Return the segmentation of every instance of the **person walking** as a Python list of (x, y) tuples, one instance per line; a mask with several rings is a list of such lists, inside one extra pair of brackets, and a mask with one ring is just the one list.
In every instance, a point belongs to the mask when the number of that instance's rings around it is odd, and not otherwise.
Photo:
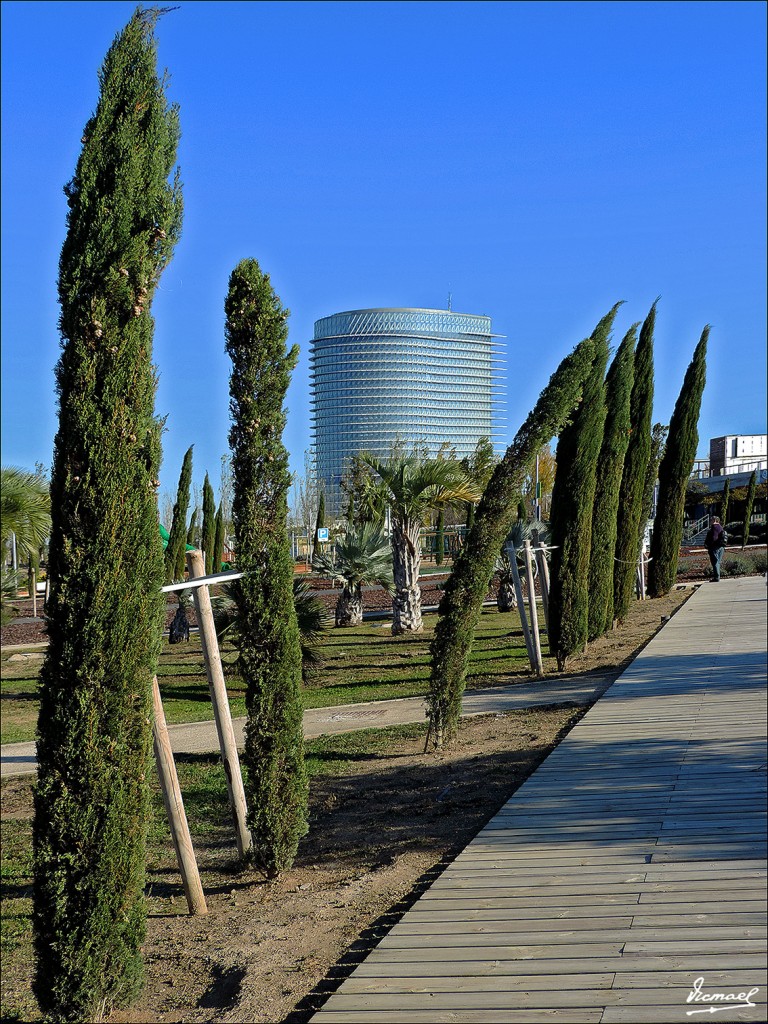
[(727, 541), (727, 537), (718, 517), (713, 517), (712, 524), (705, 537), (705, 546), (708, 552), (713, 571), (712, 582), (720, 582), (721, 563), (723, 554)]

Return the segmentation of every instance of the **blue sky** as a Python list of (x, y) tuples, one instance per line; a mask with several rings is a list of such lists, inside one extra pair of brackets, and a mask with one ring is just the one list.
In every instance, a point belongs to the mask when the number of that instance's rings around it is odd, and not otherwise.
[[(220, 457), (227, 452), (229, 363), (223, 348), (223, 307), (229, 273), (242, 257), (257, 258), (291, 312), (289, 338), (303, 350), (288, 396), (287, 444), (293, 470), (301, 471), (309, 437), (308, 355), (314, 320), (339, 310), (393, 306), (446, 308), (492, 316), (494, 331), (506, 336), (508, 389), (506, 441), (511, 439), (561, 358), (622, 298), (615, 343), (658, 297), (655, 419), (667, 423), (702, 326), (712, 325), (698, 452), (706, 456), (710, 436), (766, 431), (766, 91), (766, 5), (753, 2), (477, 2), (180, 2), (158, 25), (159, 62), (170, 71), (169, 98), (179, 104), (183, 135), (179, 155), (185, 200), (184, 233), (154, 304), (159, 414), (167, 416), (161, 489), (174, 491), (185, 448), (195, 444), (195, 478), (219, 479)], [(58, 357), (56, 277), (65, 224), (63, 186), (74, 172), (83, 127), (97, 101), (97, 72), (108, 47), (136, 5), (90, 2), (3, 2), (2, 9), (2, 464), (50, 464), (56, 421), (53, 369)]]

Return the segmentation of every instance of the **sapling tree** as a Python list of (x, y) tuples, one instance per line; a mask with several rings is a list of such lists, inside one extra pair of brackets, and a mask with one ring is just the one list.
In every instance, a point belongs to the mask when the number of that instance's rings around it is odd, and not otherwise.
[(192, 475), (192, 465), (193, 449), (191, 445), (184, 457), (178, 485), (176, 501), (173, 507), (172, 521), (165, 553), (165, 577), (166, 583), (184, 580), (186, 525), (186, 520), (190, 497), (190, 490)]
[(282, 440), (286, 417), (282, 404), (298, 355), (297, 345), (286, 351), (288, 310), (284, 309), (269, 280), (254, 259), (243, 259), (232, 271), (226, 303), (226, 349), (232, 361), (230, 384), (232, 426), (229, 433), (234, 481), (233, 515), (238, 567), (246, 575), (232, 587), (238, 609), (239, 671), (246, 687), (247, 722), (244, 761), (247, 768), (246, 792), (255, 863), (270, 878), (291, 867), (300, 839), (307, 831), (308, 785), (303, 753), (303, 711), (300, 692), (302, 663), (301, 646), (293, 593), (293, 563), (287, 529), (289, 474), (287, 453)]
[(180, 131), (177, 110), (169, 105), (157, 70), (154, 32), (159, 11), (138, 9), (114, 41), (101, 68), (99, 102), (85, 128), (75, 174), (65, 189), (68, 204), (67, 232), (60, 259), (58, 282), (62, 352), (56, 371), (59, 422), (55, 440), (51, 490), (52, 529), (49, 552), (48, 650), (40, 674), (34, 836), (35, 991), (43, 1013), (53, 1021), (97, 1021), (138, 993), (143, 977), (141, 946), (145, 933), (145, 832), (149, 809), (147, 776), (151, 765), (151, 683), (159, 650), (164, 614), (164, 567), (156, 498), (161, 426), (154, 413), (156, 375), (151, 360), (153, 332), (151, 300), (181, 230), (181, 198), (178, 177), (171, 179)]

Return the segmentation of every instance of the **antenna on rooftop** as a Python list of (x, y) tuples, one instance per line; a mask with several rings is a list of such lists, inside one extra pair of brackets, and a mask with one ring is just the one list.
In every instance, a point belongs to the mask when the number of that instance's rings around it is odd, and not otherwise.
[(452, 294), (449, 290), (448, 297), (448, 303), (447, 307), (448, 311), (452, 311)]

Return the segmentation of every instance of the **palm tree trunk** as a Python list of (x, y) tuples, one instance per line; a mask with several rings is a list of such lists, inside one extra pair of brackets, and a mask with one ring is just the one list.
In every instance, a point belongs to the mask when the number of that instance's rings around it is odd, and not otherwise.
[(336, 627), (356, 626), (362, 623), (363, 604), (361, 584), (356, 584), (352, 586), (345, 585), (338, 599), (335, 609), (335, 623)]
[(497, 596), (497, 607), (498, 611), (504, 613), (517, 609), (517, 600), (513, 581), (504, 579), (499, 584)]
[(421, 609), (421, 592), (419, 584), (419, 578), (421, 554), (419, 541), (420, 523), (402, 522), (393, 519), (391, 542), (393, 554), (393, 568), (394, 586), (392, 635), (398, 635), (408, 632), (420, 632), (423, 628)]

